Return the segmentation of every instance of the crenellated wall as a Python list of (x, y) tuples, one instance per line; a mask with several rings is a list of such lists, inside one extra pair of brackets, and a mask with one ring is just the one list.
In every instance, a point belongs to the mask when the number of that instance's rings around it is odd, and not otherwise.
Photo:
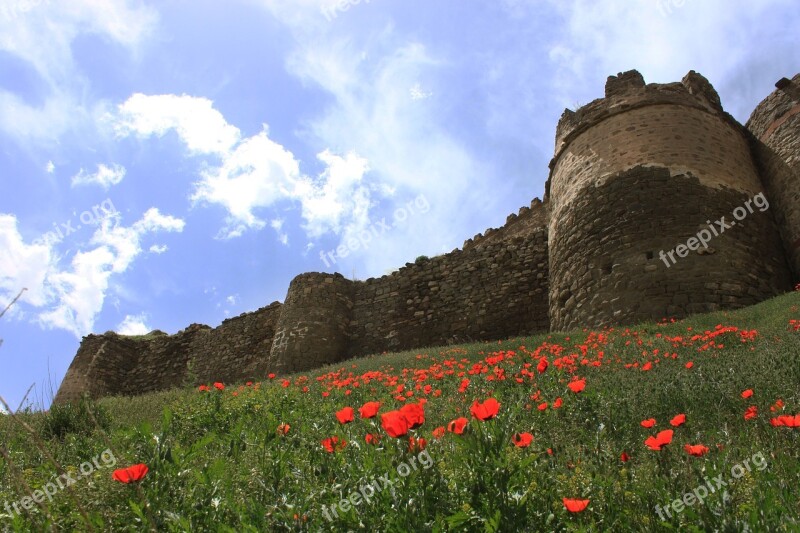
[[(505, 225), (468, 239), (461, 250), (408, 264), (388, 276), (353, 282), (338, 274), (312, 273), (298, 275), (290, 284), (285, 301), (225, 321), (216, 328), (195, 324), (171, 336), (157, 331), (138, 338), (109, 333), (85, 336), (54, 401), (64, 403), (82, 396), (133, 395), (188, 384), (262, 379), (268, 372), (300, 372), (367, 354), (460, 342), (496, 339), (573, 327), (631, 323), (750, 305), (791, 289), (792, 277), (800, 282), (800, 75), (779, 81), (777, 90), (759, 105), (745, 128), (724, 111), (716, 91), (705, 78), (691, 70), (680, 83), (646, 84), (640, 73), (632, 70), (607, 79), (605, 96), (575, 111), (565, 110), (557, 126), (555, 152), (543, 200), (536, 199), (507, 218)], [(709, 225), (749, 203), (749, 213), (711, 241), (670, 263), (663, 258)], [(752, 209), (755, 196), (768, 202), (769, 207)]]

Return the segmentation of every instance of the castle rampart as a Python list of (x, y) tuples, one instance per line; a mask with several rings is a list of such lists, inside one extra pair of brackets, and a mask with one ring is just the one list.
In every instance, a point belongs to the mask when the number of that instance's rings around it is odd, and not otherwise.
[[(555, 151), (543, 200), (536, 199), (506, 219), (505, 225), (468, 239), (461, 250), (411, 263), (386, 276), (353, 282), (338, 274), (312, 273), (298, 275), (291, 283), (285, 301), (225, 321), (217, 328), (194, 324), (172, 336), (157, 332), (139, 338), (110, 333), (85, 337), (54, 401), (69, 402), (82, 396), (132, 395), (188, 384), (264, 379), (266, 372), (298, 372), (368, 354), (460, 342), (496, 339), (581, 326), (623, 324), (751, 305), (790, 289), (793, 270), (796, 283), (800, 277), (800, 75), (787, 80), (754, 111), (746, 129), (724, 111), (712, 84), (692, 70), (680, 83), (646, 84), (638, 72), (632, 71), (608, 78), (604, 98), (563, 114), (557, 128)], [(678, 247), (725, 216), (729, 228), (682, 256)], [(732, 226), (733, 213), (750, 202), (750, 211)], [(664, 261), (663, 253), (674, 253), (675, 262)]]

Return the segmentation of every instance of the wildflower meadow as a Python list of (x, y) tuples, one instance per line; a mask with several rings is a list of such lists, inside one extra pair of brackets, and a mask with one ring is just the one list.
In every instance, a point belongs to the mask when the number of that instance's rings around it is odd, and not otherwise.
[[(132, 398), (113, 398), (0, 417), (0, 528), (9, 531), (434, 531), (799, 531), (800, 522), (800, 291), (746, 309), (628, 327), (577, 331), (371, 356), (303, 374), (263, 376), (263, 380), (239, 384), (215, 382)], [(107, 449), (116, 466), (80, 476), (80, 466)], [(74, 482), (44, 498), (44, 487), (67, 474)]]

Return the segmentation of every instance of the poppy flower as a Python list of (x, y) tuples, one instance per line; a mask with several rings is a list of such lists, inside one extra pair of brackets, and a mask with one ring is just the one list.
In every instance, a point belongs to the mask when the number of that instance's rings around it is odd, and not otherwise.
[(782, 427), (796, 428), (800, 427), (800, 413), (794, 416), (790, 415), (781, 415), (770, 420), (771, 425), (775, 427)]
[(360, 416), (363, 420), (364, 419), (372, 418), (377, 415), (380, 407), (380, 402), (373, 401), (365, 403), (359, 410)]
[(563, 401), (561, 397), (558, 397), (554, 402), (552, 406), (555, 409), (557, 409), (561, 407), (563, 403)]
[(344, 439), (340, 439), (336, 436), (332, 436), (321, 441), (322, 445), (328, 453), (333, 453), (337, 451), (340, 451), (346, 447), (347, 443)]
[(749, 398), (753, 396), (753, 390), (751, 389), (746, 389), (748, 390), (744, 390), (741, 394), (741, 397), (745, 399)]
[(281, 423), (277, 428), (278, 433), (285, 435), (290, 431), (290, 425), (285, 423)]
[(778, 399), (770, 408), (770, 411), (774, 412), (782, 409), (785, 405), (782, 399)]
[(213, 385), (216, 389), (221, 391), (225, 389), (225, 385), (224, 384), (219, 382), (215, 382)]
[(548, 362), (546, 358), (541, 358), (537, 366), (537, 372), (540, 374), (544, 373), (548, 367)]
[(624, 463), (629, 461), (630, 459), (630, 455), (623, 451), (620, 456), (620, 461)]
[(667, 445), (671, 443), (673, 435), (673, 430), (665, 430), (660, 432), (655, 436), (651, 436), (647, 438), (644, 442), (649, 448), (656, 451), (660, 451), (662, 447)]
[(354, 411), (352, 407), (346, 407), (336, 412), (336, 417), (340, 424), (346, 424), (354, 420)]
[(548, 405), (547, 401), (542, 403), (537, 406), (537, 408), (538, 410), (543, 411), (547, 409)]
[(685, 414), (678, 414), (670, 420), (670, 424), (675, 427), (678, 427), (684, 424), (686, 420), (686, 418)]
[(533, 439), (533, 434), (526, 432), (518, 433), (514, 434), (512, 438), (513, 442), (516, 447), (523, 448), (528, 447), (532, 443)]
[(375, 434), (368, 433), (365, 437), (365, 441), (367, 444), (376, 445), (378, 444), (380, 440), (380, 436)]
[(381, 424), (384, 429), (391, 437), (395, 438), (405, 436), (409, 429), (409, 423), (406, 417), (399, 411), (390, 411), (381, 415)]
[(757, 406), (754, 405), (747, 408), (744, 414), (744, 418), (745, 420), (749, 420), (753, 419), (757, 417)]
[(399, 411), (406, 419), (408, 421), (409, 429), (415, 429), (425, 423), (424, 409), (422, 403), (413, 403), (411, 404), (407, 404), (401, 407)]
[(577, 393), (581, 392), (585, 389), (586, 383), (585, 377), (584, 379), (582, 379), (570, 382), (567, 386), (572, 392)]
[(145, 464), (138, 464), (122, 469), (118, 469), (113, 472), (112, 477), (115, 480), (126, 484), (139, 481), (145, 477), (149, 470)]
[(468, 423), (468, 419), (464, 417), (461, 417), (454, 420), (449, 423), (447, 428), (449, 432), (454, 433), (459, 435), (463, 434), (466, 427)]
[(432, 433), (433, 437), (439, 439), (443, 437), (446, 431), (444, 426), (440, 426), (435, 429), (434, 429)]
[(656, 419), (654, 418), (650, 418), (640, 422), (640, 425), (645, 428), (651, 428), (655, 426), (656, 424)]
[(415, 438), (413, 436), (409, 438), (409, 451), (412, 452), (418, 451), (422, 451), (426, 448), (427, 444), (427, 440), (424, 438)]
[(276, 376), (277, 375), (273, 373), (269, 373), (271, 374), (268, 374), (268, 378), (270, 379), (274, 379)]
[(474, 417), (480, 420), (485, 421), (495, 417), (499, 411), (500, 403), (494, 398), (489, 398), (482, 403), (475, 401), (471, 408), (471, 412)]
[(694, 363), (690, 361), (685, 364), (685, 368), (690, 369), (695, 365), (692, 364)]
[(684, 447), (685, 451), (690, 455), (697, 457), (700, 457), (709, 452), (709, 448), (701, 444), (695, 445), (686, 444)]
[(583, 511), (587, 507), (590, 502), (589, 498), (585, 500), (562, 498), (563, 504), (567, 511), (573, 513), (577, 513)]
[(202, 392), (206, 391), (210, 391), (210, 388), (206, 385), (200, 385), (199, 387), (199, 391)]

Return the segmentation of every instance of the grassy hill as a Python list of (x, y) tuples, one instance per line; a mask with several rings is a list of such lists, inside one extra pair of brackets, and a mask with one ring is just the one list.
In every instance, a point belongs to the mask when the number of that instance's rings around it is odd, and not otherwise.
[[(682, 321), (594, 331), (579, 331), (367, 357), (302, 375), (266, 377), (261, 383), (210, 385), (208, 392), (182, 388), (135, 398), (116, 398), (0, 419), (0, 528), (13, 531), (73, 530), (116, 531), (671, 531), (800, 531), (800, 427), (800, 374), (800, 322), (800, 293), (795, 292), (738, 312), (709, 314)], [(141, 463), (149, 469), (142, 479), (128, 484), (112, 479), (113, 471)], [(378, 415), (365, 419), (370, 407), (380, 402)]]

